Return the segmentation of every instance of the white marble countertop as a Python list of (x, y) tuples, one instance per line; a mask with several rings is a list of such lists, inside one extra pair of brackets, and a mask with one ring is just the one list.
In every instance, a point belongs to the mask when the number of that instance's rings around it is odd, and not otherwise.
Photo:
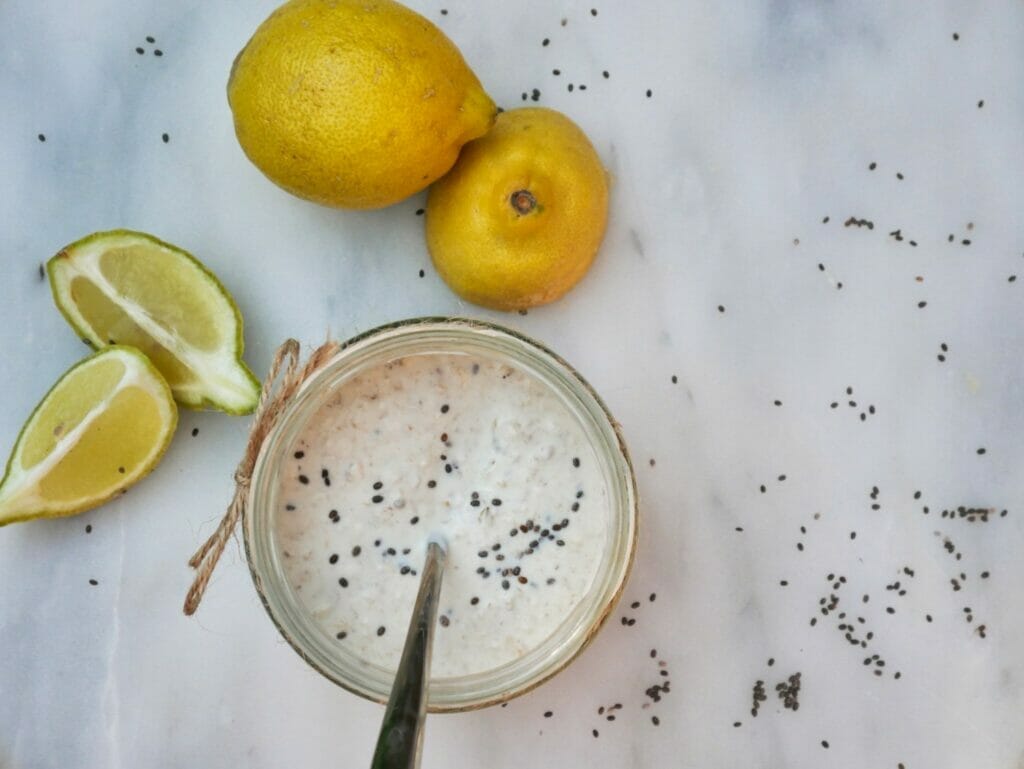
[[(417, 197), (385, 211), (345, 214), (286, 196), (246, 161), (234, 138), (224, 88), (231, 59), (276, 2), (6, 1), (0, 7), (0, 329), (0, 451), (6, 454), (22, 422), (53, 380), (86, 351), (52, 306), (38, 263), (86, 232), (120, 226), (150, 231), (201, 257), (233, 291), (247, 320), (248, 361), (260, 373), (286, 335), (312, 343), (411, 315), (461, 313), (501, 320), (549, 343), (591, 379), (624, 426), (638, 469), (644, 516), (639, 560), (620, 612), (583, 657), (555, 680), (504, 708), (430, 719), (425, 767), (846, 767), (860, 769), (1017, 769), (1024, 765), (1024, 560), (1024, 230), (1021, 207), (1024, 160), (1024, 7), (1020, 3), (620, 2), (586, 2), (417, 0), (411, 4), (449, 32), (498, 103), (511, 108), (536, 87), (540, 104), (564, 110), (588, 132), (615, 178), (609, 234), (591, 275), (565, 300), (522, 317), (494, 315), (459, 303), (429, 267)], [(367, 766), (382, 709), (343, 692), (311, 671), (278, 636), (256, 597), (239, 547), (231, 545), (196, 618), (181, 615), (189, 554), (213, 528), (229, 495), (247, 420), (184, 411), (178, 436), (158, 472), (116, 503), (75, 518), (6, 527), (0, 537), (0, 768)], [(801, 673), (800, 710), (785, 709), (775, 685)], [(941, 515), (960, 506), (995, 510), (985, 522)], [(650, 707), (644, 689), (665, 679), (672, 690)], [(767, 691), (757, 719), (749, 711), (758, 679)], [(614, 723), (596, 711), (619, 702)], [(844, 640), (846, 624), (866, 645)]]

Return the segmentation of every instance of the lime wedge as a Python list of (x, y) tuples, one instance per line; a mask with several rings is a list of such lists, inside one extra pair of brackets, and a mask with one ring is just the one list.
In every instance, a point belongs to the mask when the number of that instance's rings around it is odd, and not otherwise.
[(97, 348), (118, 344), (133, 346), (147, 355), (168, 382), (178, 403), (189, 408), (216, 408), (234, 414), (251, 413), (258, 400), (259, 384), (241, 359), (243, 349), (242, 318), (234, 302), (217, 278), (189, 253), (144, 233), (117, 230), (94, 233), (64, 248), (46, 264), (52, 291), (58, 308), (80, 336)]
[(39, 404), (20, 433), (0, 485), (0, 525), (37, 518), (69, 515), (93, 508), (128, 488), (154, 468), (171, 440), (177, 421), (177, 411), (170, 388), (151, 362), (135, 349), (114, 345), (87, 358), (66, 372)]

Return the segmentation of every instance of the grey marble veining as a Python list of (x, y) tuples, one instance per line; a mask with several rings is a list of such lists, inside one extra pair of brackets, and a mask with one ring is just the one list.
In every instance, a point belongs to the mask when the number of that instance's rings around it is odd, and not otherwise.
[[(564, 110), (588, 132), (614, 177), (610, 230), (592, 273), (565, 300), (522, 317), (492, 314), (460, 303), (432, 272), (422, 237), (421, 195), (385, 211), (345, 214), (286, 196), (249, 165), (235, 142), (224, 91), (230, 61), (275, 2), (8, 2), (0, 5), (0, 308), (0, 446), (4, 452), (47, 386), (86, 351), (54, 309), (37, 265), (66, 243), (92, 230), (122, 226), (149, 231), (197, 253), (228, 285), (246, 315), (247, 360), (260, 372), (287, 335), (312, 343), (411, 315), (461, 313), (497, 319), (542, 339), (574, 363), (601, 392), (624, 427), (636, 462), (643, 501), (642, 549), (623, 603), (590, 650), (554, 681), (503, 708), (430, 720), (424, 766), (787, 767), (1018, 769), (1024, 765), (1024, 611), (1020, 598), (1024, 503), (1024, 229), (1020, 212), (1024, 158), (1024, 8), (1018, 3), (725, 2), (721, 3), (413, 2), (455, 40), (492, 95), (508, 109), (537, 87), (540, 104)], [(317, 677), (279, 638), (252, 589), (240, 548), (230, 545), (198, 616), (186, 620), (179, 609), (191, 577), (184, 562), (219, 519), (246, 431), (246, 420), (184, 412), (178, 436), (158, 472), (119, 501), (76, 518), (0, 529), (0, 766), (21, 769), (60, 767), (335, 767), (367, 764), (381, 711)], [(785, 709), (774, 687), (801, 672), (800, 709)], [(961, 505), (995, 510), (986, 524), (940, 515)], [(752, 688), (761, 679), (767, 694), (756, 719), (750, 715)], [(667, 679), (672, 689), (653, 705), (644, 690)], [(854, 648), (839, 624), (871, 642)], [(597, 710), (620, 702), (614, 722)]]

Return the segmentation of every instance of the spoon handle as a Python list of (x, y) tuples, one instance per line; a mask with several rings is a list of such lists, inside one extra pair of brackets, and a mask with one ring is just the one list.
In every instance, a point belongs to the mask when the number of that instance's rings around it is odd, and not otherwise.
[(419, 766), (422, 746), (432, 645), (443, 572), (446, 559), (446, 551), (441, 544), (433, 541), (428, 544), (425, 564), (401, 659), (386, 709), (372, 762), (371, 769), (414, 769)]

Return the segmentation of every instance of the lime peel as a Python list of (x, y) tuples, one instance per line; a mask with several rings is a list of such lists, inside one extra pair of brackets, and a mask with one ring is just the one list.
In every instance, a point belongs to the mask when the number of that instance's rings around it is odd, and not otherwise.
[[(149, 234), (124, 229), (94, 233), (62, 249), (46, 264), (55, 304), (77, 333), (98, 349), (114, 343), (99, 325), (115, 323), (129, 338), (124, 342), (139, 347), (163, 373), (180, 405), (192, 408), (214, 407), (233, 414), (251, 413), (258, 399), (259, 384), (243, 361), (242, 319), (238, 308), (216, 276), (190, 254)], [(103, 270), (103, 259), (131, 252), (130, 260), (120, 262), (135, 265), (135, 274), (121, 277), (129, 283), (118, 287)], [(175, 332), (174, 324), (188, 327), (190, 319), (198, 334), (213, 334), (215, 346), (204, 350)], [(149, 308), (127, 295), (136, 288), (165, 303), (161, 308)], [(191, 319), (172, 300), (177, 296), (202, 310), (207, 317)], [(75, 289), (79, 281), (86, 281), (93, 295), (91, 299)], [(140, 277), (147, 282), (156, 282), (160, 288), (139, 285)], [(119, 311), (124, 318), (117, 317), (105, 304)], [(82, 305), (96, 304), (102, 296), (103, 307)], [(160, 290), (169, 296), (158, 296)]]
[[(18, 437), (0, 484), (0, 526), (33, 518), (72, 515), (99, 505), (120, 493), (149, 473), (157, 463), (169, 444), (177, 423), (177, 411), (170, 388), (149, 360), (137, 350), (122, 346), (110, 346), (78, 363), (62, 376), (33, 411)], [(49, 499), (43, 492), (44, 483), (75, 450), (101, 417), (109, 411), (117, 398), (135, 388), (149, 396), (159, 419), (157, 432), (149, 437), (148, 449), (141, 457), (131, 457), (135, 463), (118, 468), (122, 473), (116, 482), (95, 492), (85, 492), (80, 497), (61, 500)], [(59, 434), (59, 426), (51, 427), (43, 421), (53, 416), (59, 398), (88, 390), (90, 369), (113, 360), (120, 362), (124, 368), (119, 378), (67, 433)], [(27, 469), (22, 465), (25, 445), (39, 437), (37, 431), (42, 429), (59, 436), (51, 450)], [(90, 455), (89, 460), (98, 463), (105, 458)]]

